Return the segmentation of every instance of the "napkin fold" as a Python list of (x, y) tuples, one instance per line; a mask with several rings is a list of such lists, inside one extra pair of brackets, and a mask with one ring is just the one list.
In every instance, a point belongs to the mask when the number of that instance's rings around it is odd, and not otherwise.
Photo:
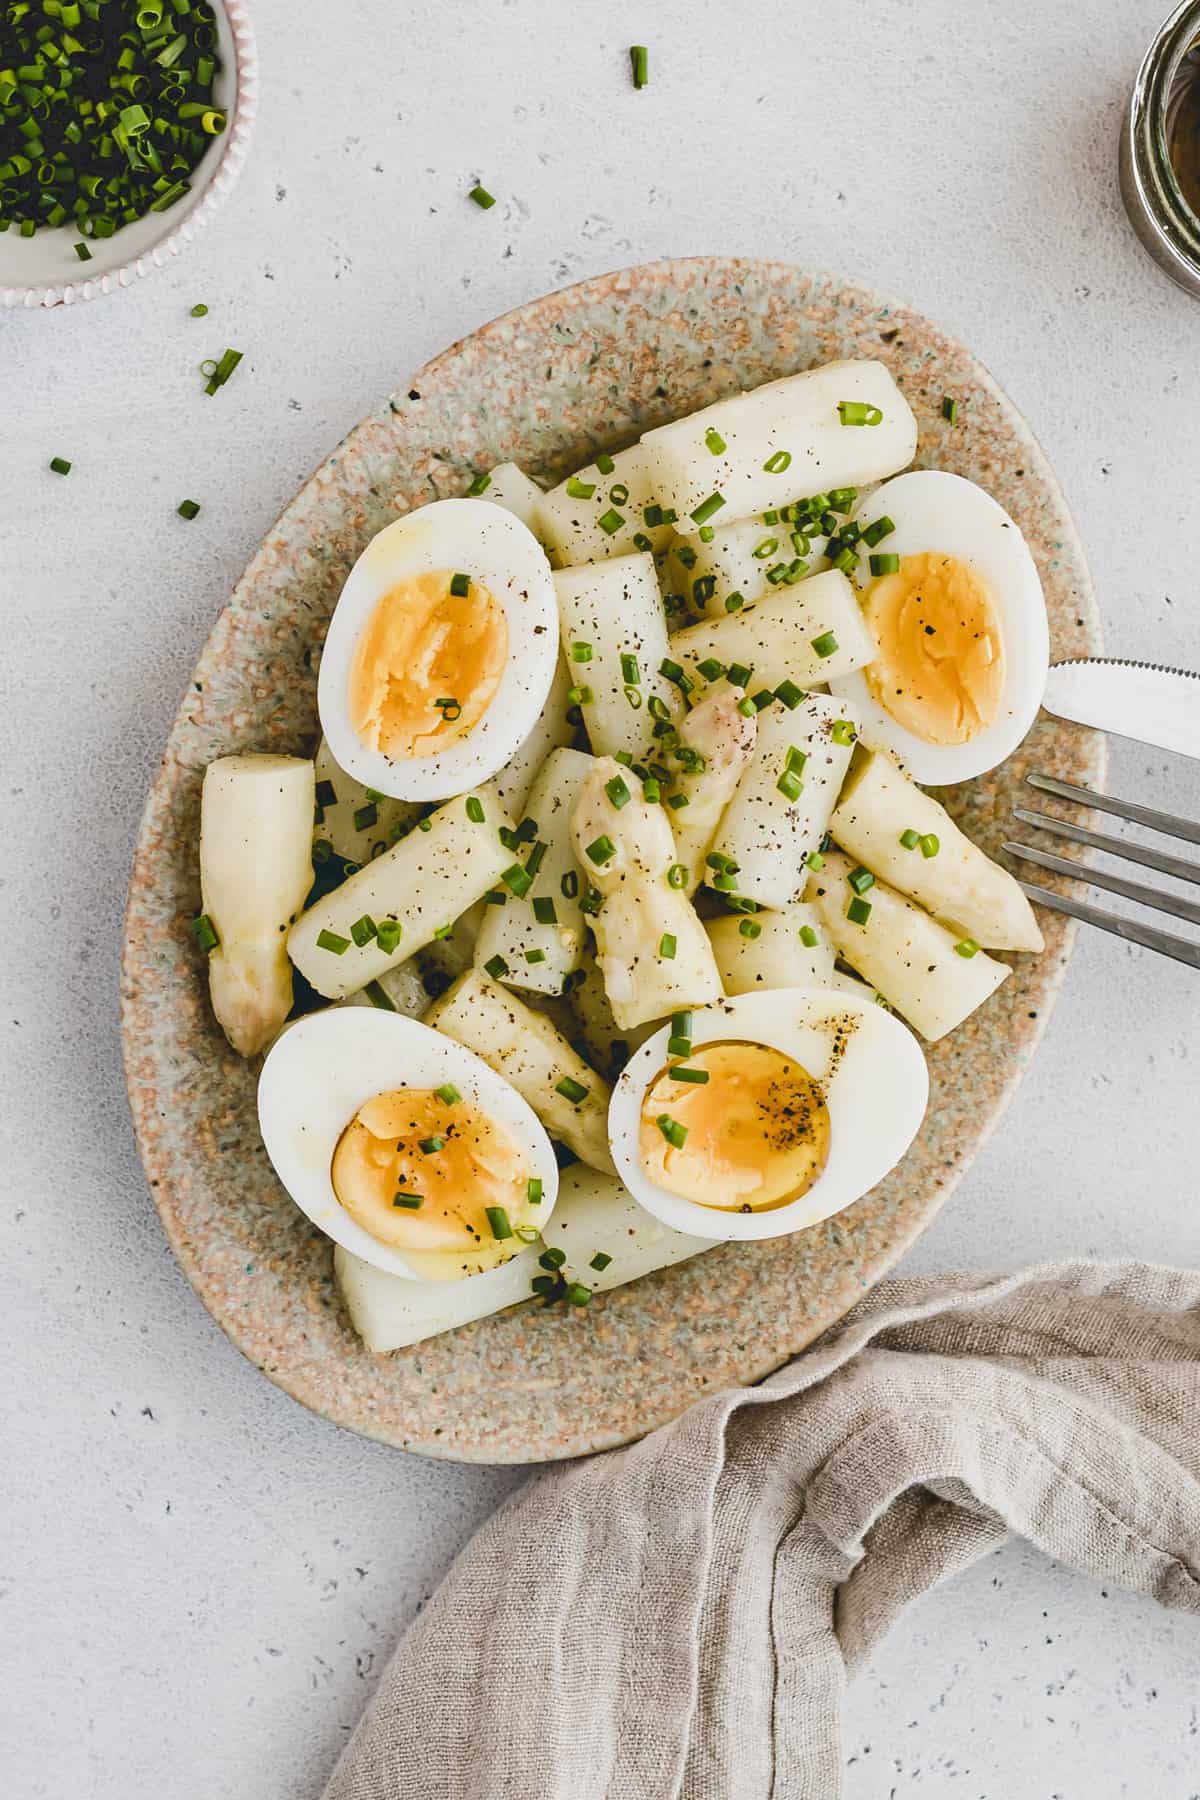
[(1200, 1274), (1153, 1266), (1073, 1263), (1000, 1278), (973, 1275), (884, 1282), (813, 1349), (758, 1387), (716, 1394), (634, 1446), (540, 1472), (478, 1532), (402, 1641), (328, 1786), (326, 1800), (793, 1800), (836, 1800), (841, 1788), (840, 1704), (846, 1679), (909, 1601), (1018, 1533), (1067, 1565), (1200, 1614)]

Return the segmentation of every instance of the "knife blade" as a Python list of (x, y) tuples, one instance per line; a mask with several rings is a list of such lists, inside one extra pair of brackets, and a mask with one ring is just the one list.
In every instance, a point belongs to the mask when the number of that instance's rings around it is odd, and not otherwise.
[(1200, 675), (1160, 665), (1110, 658), (1075, 659), (1050, 666), (1043, 703), (1045, 709), (1058, 717), (1200, 759)]

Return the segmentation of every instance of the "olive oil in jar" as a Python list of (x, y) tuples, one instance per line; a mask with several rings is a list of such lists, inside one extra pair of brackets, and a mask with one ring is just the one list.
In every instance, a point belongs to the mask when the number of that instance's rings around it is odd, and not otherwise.
[(1197, 40), (1182, 59), (1172, 85), (1165, 121), (1168, 156), (1179, 187), (1187, 204), (1195, 215), (1200, 219), (1200, 40)]

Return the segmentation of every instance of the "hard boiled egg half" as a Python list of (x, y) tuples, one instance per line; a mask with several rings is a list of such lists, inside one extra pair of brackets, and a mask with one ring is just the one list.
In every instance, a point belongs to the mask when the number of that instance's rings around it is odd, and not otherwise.
[(1041, 703), (1050, 658), (1044, 593), (1030, 552), (1015, 522), (985, 490), (954, 473), (915, 470), (880, 485), (857, 510), (859, 568), (865, 618), (878, 646), (877, 658), (862, 670), (830, 682), (830, 689), (861, 705), (865, 738), (894, 752), (917, 782), (946, 785), (970, 779), (1000, 764), (1026, 736)]
[(480, 784), (502, 769), (532, 730), (544, 706), (558, 660), (558, 615), (549, 563), (541, 546), (522, 520), (483, 500), (465, 498), (434, 502), (400, 518), (375, 536), (352, 568), (332, 617), (320, 664), (318, 706), (324, 735), (336, 764), (377, 793), (417, 801), (443, 800)]
[(554, 1207), (558, 1191), (557, 1165), (549, 1137), (526, 1102), (478, 1057), (432, 1028), (398, 1014), (355, 1008), (333, 1008), (297, 1021), (281, 1034), (266, 1058), (259, 1083), (258, 1106), (261, 1133), (276, 1174), (300, 1209), (338, 1244), (375, 1267), (413, 1280), (454, 1281), (497, 1268), (535, 1240)]
[(676, 1017), (638, 1049), (617, 1082), (610, 1108), (610, 1141), (618, 1173), (635, 1199), (666, 1224), (685, 1232), (722, 1240), (770, 1238), (797, 1231), (839, 1212), (870, 1190), (902, 1158), (921, 1125), (928, 1097), (927, 1065), (913, 1034), (869, 995), (821, 987), (800, 987), (744, 994)]

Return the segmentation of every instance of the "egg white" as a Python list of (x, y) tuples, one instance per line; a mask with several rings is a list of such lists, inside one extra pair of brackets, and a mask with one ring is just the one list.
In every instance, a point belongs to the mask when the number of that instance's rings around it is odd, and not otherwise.
[[(513, 1088), (473, 1053), (432, 1028), (399, 1014), (338, 1007), (297, 1020), (281, 1034), (265, 1059), (257, 1091), (260, 1132), (276, 1174), (299, 1208), (338, 1245), (377, 1268), (418, 1282), (430, 1279), (412, 1268), (400, 1251), (379, 1242), (344, 1210), (334, 1190), (330, 1171), (336, 1144), (360, 1107), (375, 1095), (401, 1087), (434, 1088), (451, 1082), (464, 1098), (508, 1130), (523, 1153), (530, 1175), (543, 1181), (539, 1225), (551, 1216), (558, 1193), (558, 1169), (550, 1140), (535, 1114)], [(514, 1254), (525, 1247), (513, 1239)]]
[[(679, 1231), (720, 1240), (766, 1239), (796, 1232), (840, 1212), (874, 1187), (902, 1158), (922, 1124), (928, 1097), (928, 1074), (924, 1056), (913, 1034), (894, 1016), (876, 1004), (866, 988), (861, 995), (817, 986), (748, 993), (693, 1012), (693, 1050), (715, 1040), (741, 1040), (769, 1046), (795, 1059), (816, 1080), (823, 1083), (830, 1120), (829, 1158), (821, 1174), (800, 1198), (770, 1210), (745, 1213), (706, 1208), (662, 1188), (642, 1170), (639, 1148), (640, 1114), (646, 1091), (668, 1062), (669, 1024), (657, 1032), (632, 1057), (615, 1086), (609, 1113), (610, 1143), (618, 1172), (632, 1196), (661, 1221)], [(838, 1021), (853, 1020), (844, 1051), (831, 1075), (832, 1049)]]
[[(546, 702), (556, 668), (559, 638), (558, 613), (548, 557), (529, 528), (511, 513), (484, 500), (464, 498), (432, 502), (388, 525), (372, 539), (351, 570), (333, 613), (321, 658), (317, 706), (327, 743), (336, 763), (366, 786), (396, 798), (423, 801), (444, 800), (483, 783), (502, 769), (533, 729)], [(380, 599), (401, 581), (440, 570), (461, 571), (488, 589), (504, 612), (508, 634), (507, 659), (499, 687), (481, 719), (467, 735), (433, 755), (393, 760), (364, 744), (349, 718), (348, 700), (350, 674), (357, 643)]]
[[(965, 744), (934, 745), (906, 730), (874, 699), (863, 670), (831, 681), (830, 691), (852, 699), (862, 707), (864, 739), (894, 752), (917, 782), (943, 786), (972, 779), (1003, 762), (1027, 735), (1041, 705), (1049, 662), (1049, 640), (1045, 602), (1035, 563), (1020, 530), (1003, 508), (986, 491), (961, 476), (940, 471), (911, 471), (883, 483), (860, 505), (853, 517), (863, 530), (886, 514), (896, 529), (876, 546), (878, 552), (905, 556), (940, 552), (967, 563), (988, 586), (998, 617), (1005, 655), (1005, 673), (999, 708), (994, 721)], [(864, 544), (857, 579), (864, 588), (869, 584), (869, 549)]]

